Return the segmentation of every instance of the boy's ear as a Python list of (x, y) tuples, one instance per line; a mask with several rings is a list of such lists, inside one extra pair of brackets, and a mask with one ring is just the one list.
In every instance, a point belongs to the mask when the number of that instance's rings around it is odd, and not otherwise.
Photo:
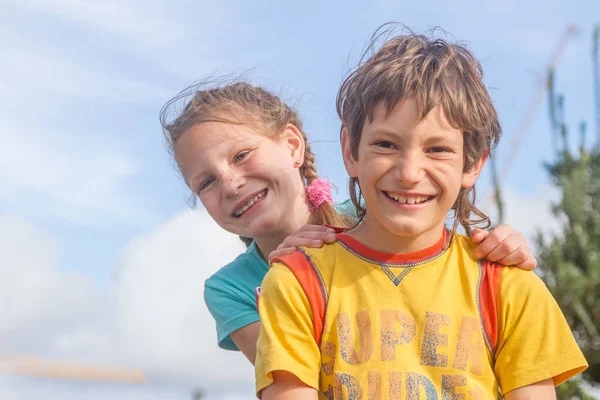
[(471, 170), (463, 173), (462, 187), (465, 188), (473, 187), (481, 173), (490, 153), (486, 151), (481, 158), (477, 161), (476, 161)]
[(304, 136), (296, 126), (292, 124), (288, 123), (285, 128), (282, 136), (288, 149), (289, 149), (292, 161), (294, 163), (294, 167), (299, 168), (304, 164), (305, 149), (306, 145), (305, 143)]
[(351, 143), (351, 139), (347, 128), (343, 127), (341, 134), (340, 141), (341, 139), (342, 153), (345, 167), (349, 177), (354, 178), (358, 177), (358, 167), (352, 155)]

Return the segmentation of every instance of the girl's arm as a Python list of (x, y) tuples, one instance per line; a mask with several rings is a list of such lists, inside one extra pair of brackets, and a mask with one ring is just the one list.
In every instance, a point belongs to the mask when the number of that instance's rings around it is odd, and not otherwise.
[(285, 371), (273, 371), (273, 383), (261, 392), (260, 397), (263, 400), (318, 400), (318, 394), (317, 390), (304, 384), (303, 382), (294, 375)]
[[(516, 231), (509, 225), (501, 225), (489, 232), (476, 228), (471, 234), (471, 238), (478, 246), (475, 255), (479, 258), (483, 258), (504, 265), (513, 265), (521, 269), (528, 270), (536, 269), (537, 261), (524, 235)], [(336, 239), (335, 231), (325, 226), (315, 225), (305, 225), (293, 234), (287, 237), (277, 249), (269, 255), (269, 259), (293, 253), (299, 246), (318, 248), (327, 243), (333, 243)]]
[(533, 384), (510, 391), (504, 396), (505, 400), (556, 400), (556, 395), (555, 388), (553, 383), (553, 379), (548, 379)]
[(245, 326), (231, 333), (230, 337), (235, 344), (238, 348), (250, 362), (254, 365), (257, 351), (256, 345), (260, 328), (260, 322), (256, 322)]

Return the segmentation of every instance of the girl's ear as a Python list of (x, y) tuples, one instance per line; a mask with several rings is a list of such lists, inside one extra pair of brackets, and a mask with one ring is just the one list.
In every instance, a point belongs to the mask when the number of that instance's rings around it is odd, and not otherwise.
[(283, 134), (283, 139), (286, 145), (290, 152), (291, 159), (294, 164), (294, 167), (299, 168), (304, 164), (305, 147), (306, 147), (304, 136), (302, 132), (294, 125), (290, 123), (288, 123), (285, 128)]
[(340, 137), (342, 149), (342, 153), (345, 166), (347, 172), (349, 177), (353, 178), (358, 177), (358, 167), (353, 157), (350, 143), (351, 141), (347, 128), (343, 127)]
[(470, 171), (464, 172), (462, 182), (462, 187), (466, 188), (473, 187), (475, 183), (480, 175), (487, 160), (490, 152), (485, 152), (481, 158), (474, 164)]

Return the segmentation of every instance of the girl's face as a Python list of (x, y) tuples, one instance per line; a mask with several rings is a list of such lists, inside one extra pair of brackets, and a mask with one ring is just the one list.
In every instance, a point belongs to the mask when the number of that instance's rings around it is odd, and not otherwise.
[(187, 184), (196, 194), (209, 214), (223, 229), (238, 235), (255, 238), (275, 234), (285, 226), (285, 220), (296, 206), (304, 202), (304, 186), (299, 171), (304, 155), (304, 141), (302, 135), (294, 125), (288, 125), (283, 133), (275, 137), (268, 137), (250, 126), (215, 122), (205, 122), (197, 125), (184, 134), (175, 145), (175, 156)]

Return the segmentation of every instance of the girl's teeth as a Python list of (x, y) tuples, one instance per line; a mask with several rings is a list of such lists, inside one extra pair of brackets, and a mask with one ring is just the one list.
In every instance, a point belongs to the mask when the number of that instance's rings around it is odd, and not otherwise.
[(234, 215), (239, 216), (242, 214), (253, 205), (256, 201), (264, 196), (264, 192), (261, 192), (255, 196), (245, 205), (240, 209), (235, 211), (234, 214)]

